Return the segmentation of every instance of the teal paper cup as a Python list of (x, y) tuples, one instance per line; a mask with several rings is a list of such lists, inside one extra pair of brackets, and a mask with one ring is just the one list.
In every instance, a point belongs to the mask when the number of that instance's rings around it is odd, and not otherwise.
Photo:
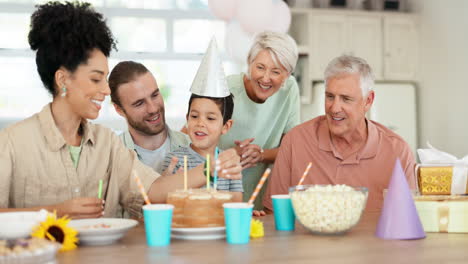
[(148, 246), (166, 246), (170, 244), (171, 230), (172, 219), (173, 211), (173, 205), (167, 204), (153, 204), (149, 205), (143, 205), (143, 211), (145, 228), (146, 238)]
[(271, 196), (273, 203), (273, 209), (275, 222), (275, 226), (276, 230), (285, 231), (293, 231), (295, 228), (295, 216), (292, 205), (291, 200), (289, 195), (273, 195)]
[(246, 203), (223, 203), (224, 210), (224, 214), (226, 229), (226, 238), (228, 243), (233, 244), (245, 244), (249, 242), (250, 234), (250, 229), (252, 216), (253, 206)]

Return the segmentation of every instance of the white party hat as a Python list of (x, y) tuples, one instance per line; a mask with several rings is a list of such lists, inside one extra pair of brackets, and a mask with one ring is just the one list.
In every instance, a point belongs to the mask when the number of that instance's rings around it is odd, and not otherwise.
[(218, 50), (215, 38), (213, 37), (199, 67), (190, 89), (191, 92), (196, 95), (220, 98), (226, 97), (230, 95), (221, 59)]

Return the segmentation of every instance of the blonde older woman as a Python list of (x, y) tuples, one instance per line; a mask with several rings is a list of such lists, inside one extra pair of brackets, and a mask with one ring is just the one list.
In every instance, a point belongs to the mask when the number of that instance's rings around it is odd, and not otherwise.
[[(220, 146), (223, 149), (237, 146), (238, 153), (241, 157), (241, 162), (243, 169), (244, 201), (248, 200), (266, 167), (275, 160), (281, 140), (284, 134), (300, 123), (300, 106), (298, 85), (291, 74), (294, 70), (298, 59), (297, 45), (293, 39), (287, 34), (272, 32), (264, 32), (257, 35), (247, 57), (248, 67), (247, 75), (243, 73), (226, 77), (231, 92), (234, 96), (234, 110), (233, 117), (234, 123), (230, 132), (221, 137)], [(262, 210), (263, 187), (255, 202), (255, 210)]]

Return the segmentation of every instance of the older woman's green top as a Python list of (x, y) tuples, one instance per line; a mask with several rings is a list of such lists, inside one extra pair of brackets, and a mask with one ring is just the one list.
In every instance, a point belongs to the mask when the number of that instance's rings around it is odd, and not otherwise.
[[(228, 76), (227, 81), (231, 92), (234, 96), (233, 126), (227, 134), (222, 136), (219, 145), (221, 149), (227, 149), (235, 146), (234, 141), (250, 138), (256, 138), (251, 144), (256, 144), (265, 149), (279, 148), (281, 136), (300, 123), (300, 109), (299, 90), (296, 80), (292, 76), (287, 79), (283, 87), (270, 97), (262, 104), (256, 103), (249, 98), (246, 92), (243, 81), (244, 73), (241, 74)], [(242, 171), (243, 177), (244, 201), (248, 200), (253, 192), (260, 178), (267, 167), (265, 163), (260, 163), (255, 167), (246, 169)], [(256, 199), (254, 209), (258, 210), (263, 208), (262, 201), (266, 183)]]

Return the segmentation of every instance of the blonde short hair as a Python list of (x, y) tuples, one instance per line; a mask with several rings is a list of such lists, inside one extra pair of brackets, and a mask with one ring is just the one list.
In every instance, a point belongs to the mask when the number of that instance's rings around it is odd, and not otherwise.
[(255, 59), (259, 52), (263, 50), (267, 50), (269, 51), (274, 62), (278, 64), (277, 60), (288, 72), (290, 75), (294, 70), (296, 66), (298, 58), (298, 51), (297, 46), (295, 41), (292, 37), (287, 34), (283, 33), (268, 31), (263, 32), (259, 33), (255, 36), (254, 41), (249, 51), (247, 58), (248, 68), (249, 66), (248, 75), (250, 79), (250, 65)]

